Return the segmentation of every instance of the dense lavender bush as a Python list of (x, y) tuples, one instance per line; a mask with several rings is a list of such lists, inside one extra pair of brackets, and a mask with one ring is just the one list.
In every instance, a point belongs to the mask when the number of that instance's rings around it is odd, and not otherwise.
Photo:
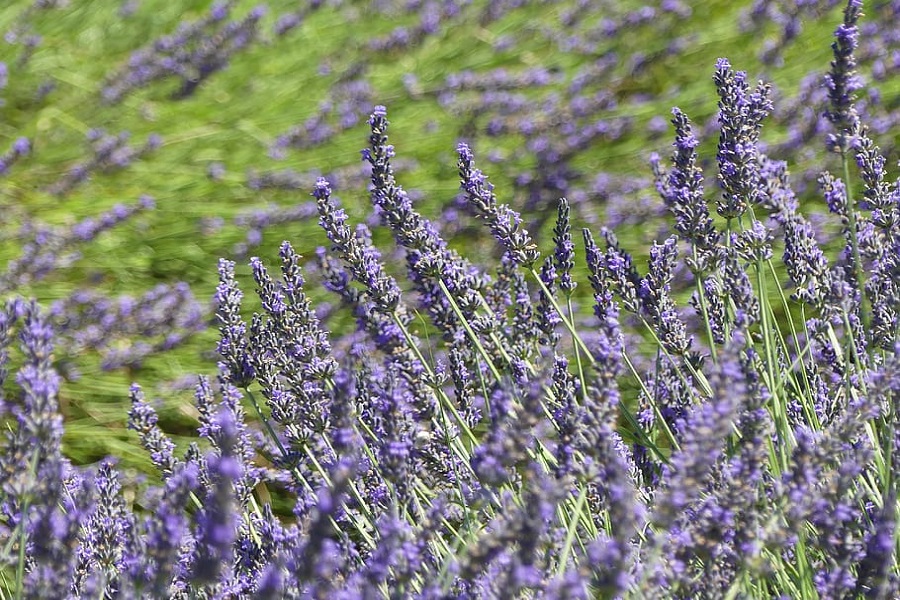
[[(307, 263), (287, 240), (274, 261), (249, 258), (258, 309), (249, 319), (235, 262), (220, 259), (214, 305), (219, 333), (217, 375), (196, 378), (197, 440), (179, 453), (140, 385), (131, 385), (128, 423), (157, 470), (158, 483), (138, 490), (111, 458), (91, 467), (73, 465), (64, 455), (58, 352), (100, 351), (108, 367), (131, 366), (203, 329), (203, 311), (186, 285), (161, 286), (136, 299), (78, 290), (47, 309), (16, 294), (73, 258), (74, 248), (153, 206), (149, 199), (67, 227), (26, 229), (23, 256), (0, 275), (7, 301), (0, 310), (0, 413), (7, 424), (0, 457), (0, 572), (4, 593), (15, 597), (330, 598), (719, 598), (896, 598), (900, 593), (897, 552), (900, 368), (900, 179), (890, 183), (885, 152), (874, 142), (857, 75), (861, 2), (849, 0), (833, 43), (834, 59), (822, 89), (829, 101), (822, 138), (842, 169), (840, 176), (819, 170), (820, 197), (841, 233), (833, 247), (820, 243), (812, 217), (801, 206), (786, 164), (764, 146), (764, 126), (780, 112), (770, 88), (720, 58), (710, 69), (718, 103), (715, 157), (702, 157), (697, 127), (683, 109), (672, 109), (672, 157), (652, 159), (655, 188), (671, 221), (649, 249), (645, 268), (609, 227), (573, 234), (573, 202), (564, 196), (534, 221), (554, 220), (548, 243), (494, 185), (470, 142), (456, 146), (460, 209), (485, 226), (501, 257), (495, 264), (465, 256), (446, 236), (443, 219), (428, 218), (403, 186), (385, 106), (370, 109), (368, 145), (361, 151), (373, 213), (365, 223), (353, 223), (328, 177), (317, 176), (308, 201), (282, 213), (274, 209), (239, 216), (252, 232), (238, 252), (249, 252), (269, 223), (316, 218), (330, 244)], [(504, 97), (497, 102), (526, 137), (545, 180), (530, 183), (529, 206), (581, 177), (566, 162), (583, 144), (627, 131), (628, 123), (577, 127), (559, 139), (551, 122), (526, 125), (528, 106)], [(231, 7), (225, 3), (179, 34), (199, 47), (180, 57), (201, 70), (182, 81), (186, 97), (256, 30), (257, 13), (212, 37), (224, 45), (201, 43)], [(663, 2), (660, 9), (630, 12), (557, 40), (578, 52), (591, 53), (601, 36), (689, 10), (680, 2)], [(347, 101), (279, 138), (271, 152), (318, 145), (335, 110), (349, 129), (369, 88), (347, 90)], [(372, 52), (393, 52), (454, 21), (462, 3), (422, 3), (420, 24), (369, 42)], [(178, 72), (163, 57), (179, 45), (169, 37), (137, 57), (112, 101), (152, 79)], [(123, 138), (96, 133), (92, 171), (125, 166), (148, 149), (130, 149)], [(448, 78), (443, 94), (512, 87), (522, 82), (498, 73)], [(355, 320), (349, 331), (330, 329), (310, 294), (321, 284)], [(764, 51), (774, 61), (799, 24), (798, 15), (758, 1), (746, 26), (774, 13), (784, 20), (783, 40)], [(297, 172), (251, 176), (255, 187), (300, 188)], [(286, 36), (319, 2), (279, 20), (275, 33)], [(481, 16), (485, 24), (516, 3), (496, 1)], [(377, 227), (395, 241), (391, 256), (375, 246)], [(81, 181), (69, 172), (52, 191), (62, 196)], [(561, 18), (575, 23), (592, 4), (583, 1)], [(531, 87), (554, 78), (539, 69), (525, 76)], [(17, 141), (9, 165), (29, 152), (29, 144)], [(155, 343), (127, 345), (135, 336)]]

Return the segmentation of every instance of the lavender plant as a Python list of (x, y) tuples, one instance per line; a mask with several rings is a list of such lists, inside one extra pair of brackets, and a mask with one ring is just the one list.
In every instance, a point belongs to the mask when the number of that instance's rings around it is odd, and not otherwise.
[[(217, 375), (198, 378), (193, 409), (199, 417), (198, 440), (179, 452), (139, 384), (131, 386), (129, 422), (157, 471), (159, 483), (137, 491), (111, 461), (80, 468), (63, 457), (60, 376), (54, 364), (54, 340), (93, 349), (106, 347), (111, 333), (164, 337), (163, 346), (179, 343), (170, 330), (193, 331), (201, 319), (187, 288), (161, 288), (140, 299), (110, 303), (83, 291), (45, 311), (36, 303), (13, 298), (0, 309), (0, 413), (7, 425), (0, 458), (0, 586), (14, 597), (652, 598), (894, 598), (900, 594), (897, 542), (900, 346), (897, 329), (900, 180), (888, 184), (887, 159), (872, 139), (853, 92), (861, 2), (849, 0), (836, 39), (830, 76), (829, 143), (840, 159), (842, 176), (821, 173), (821, 197), (841, 231), (837, 250), (820, 245), (810, 216), (802, 211), (785, 164), (764, 154), (764, 125), (777, 108), (764, 82), (751, 91), (746, 74), (720, 58), (712, 79), (719, 101), (717, 150), (705, 163), (689, 115), (675, 108), (672, 160), (653, 159), (657, 190), (674, 223), (650, 249), (646, 268), (610, 228), (582, 230), (583, 245), (574, 243), (572, 202), (560, 197), (550, 244), (488, 180), (469, 143), (456, 146), (460, 198), (493, 238), (500, 258), (494, 265), (465, 258), (403, 187), (384, 105), (372, 108), (366, 149), (373, 219), (355, 225), (326, 177), (318, 177), (296, 219), (316, 214), (330, 246), (318, 249), (315, 268), (285, 241), (274, 268), (257, 256), (249, 260), (259, 308), (250, 316), (234, 261), (220, 260), (214, 310), (219, 329)], [(54, 234), (37, 232), (23, 259), (10, 265), (0, 283), (12, 291), (52, 270), (62, 252), (131, 216), (139, 206)], [(324, 286), (354, 318), (351, 332), (333, 331), (315, 310), (310, 284)], [(530, 136), (540, 160), (566, 170), (566, 152), (610, 132), (600, 126), (571, 134), (567, 148)], [(594, 32), (565, 41), (588, 53), (601, 34), (652, 21), (658, 11), (642, 10), (599, 22)], [(417, 37), (454, 18), (458, 6), (427, 3)], [(405, 281), (376, 244), (372, 225), (393, 238), (403, 259)], [(225, 4), (182, 36), (192, 40), (224, 17)], [(397, 30), (374, 49), (387, 52), (406, 43)], [(512, 3), (499, 2), (483, 12), (484, 22), (496, 18)], [(695, 286), (689, 300), (673, 285), (679, 277)], [(568, 22), (592, 7), (586, 1), (562, 16)], [(672, 1), (661, 12), (678, 16), (687, 8)], [(274, 216), (265, 212), (253, 221), (260, 230)], [(292, 135), (280, 147), (307, 143)]]

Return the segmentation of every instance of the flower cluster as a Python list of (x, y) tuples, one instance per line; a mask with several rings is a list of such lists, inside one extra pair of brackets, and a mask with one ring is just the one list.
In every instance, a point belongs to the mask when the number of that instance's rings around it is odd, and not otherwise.
[[(237, 222), (252, 232), (240, 250), (255, 248), (268, 224), (318, 218), (323, 246), (308, 263), (291, 242), (283, 242), (274, 261), (251, 256), (246, 283), (233, 260), (220, 259), (214, 305), (218, 334), (216, 375), (195, 378), (196, 440), (180, 449), (144, 388), (131, 385), (128, 425), (157, 472), (151, 484), (138, 485), (109, 458), (91, 467), (72, 464), (64, 455), (60, 354), (99, 351), (106, 367), (135, 366), (148, 355), (177, 345), (204, 327), (204, 313), (187, 285), (161, 286), (137, 298), (78, 290), (45, 309), (15, 295), (71, 259), (76, 247), (152, 206), (150, 199), (67, 227), (27, 229), (22, 254), (0, 273), (0, 287), (9, 297), (0, 310), (0, 587), (5, 595), (30, 598), (536, 598), (899, 597), (900, 477), (900, 179), (890, 182), (885, 154), (874, 141), (853, 92), (860, 2), (848, 0), (826, 86), (843, 176), (819, 171), (820, 198), (840, 232), (834, 247), (819, 242), (813, 216), (802, 209), (785, 163), (765, 155), (762, 124), (779, 112), (766, 83), (750, 88), (746, 74), (719, 58), (711, 80), (719, 100), (716, 153), (704, 161), (691, 118), (676, 107), (671, 159), (653, 158), (656, 190), (673, 221), (643, 254), (607, 226), (572, 235), (581, 201), (562, 196), (532, 224), (514, 207), (539, 208), (546, 193), (576, 190), (575, 150), (631, 128), (630, 122), (593, 118), (614, 97), (587, 91), (612, 65), (597, 60), (568, 85), (566, 110), (550, 110), (562, 123), (520, 119), (529, 103), (498, 92), (496, 130), (517, 127), (545, 173), (514, 185), (528, 193), (517, 196), (490, 183), (470, 143), (455, 147), (459, 194), (452, 215), (431, 219), (402, 184), (385, 106), (368, 107), (368, 138), (362, 156), (372, 214), (357, 224), (351, 205), (341, 206), (329, 177), (309, 182), (313, 202), (243, 214)], [(258, 13), (222, 26), (232, 3), (214, 6), (209, 16), (138, 54), (110, 101), (162, 75), (178, 74), (186, 96), (255, 35)], [(560, 12), (563, 29), (553, 40), (577, 53), (594, 54), (605, 35), (689, 13), (681, 1), (610, 14), (583, 32), (570, 27), (596, 8), (587, 0)], [(350, 129), (369, 90), (363, 85), (275, 143), (273, 153), (318, 145), (331, 133), (334, 113)], [(458, 16), (462, 2), (410, 2), (422, 12), (420, 24), (371, 42), (373, 52), (391, 52), (432, 34)], [(546, 83), (552, 74), (537, 71), (521, 76), (449, 77), (438, 97), (449, 106), (457, 93)], [(448, 236), (448, 223), (482, 224), (499, 251), (497, 261), (480, 260)], [(92, 169), (125, 164), (142, 152), (98, 132)], [(258, 176), (258, 187), (303, 188), (302, 173)], [(316, 1), (279, 21), (275, 31), (283, 36), (319, 6)], [(479, 15), (484, 24), (499, 18), (517, 2), (493, 2)], [(335, 305), (316, 307), (317, 286), (334, 295)], [(767, 2), (757, 2), (752, 15), (778, 12)], [(62, 195), (82, 179), (68, 178), (56, 192)], [(391, 237), (397, 248), (385, 252), (376, 241)], [(632, 56), (631, 70), (639, 74), (646, 61)]]

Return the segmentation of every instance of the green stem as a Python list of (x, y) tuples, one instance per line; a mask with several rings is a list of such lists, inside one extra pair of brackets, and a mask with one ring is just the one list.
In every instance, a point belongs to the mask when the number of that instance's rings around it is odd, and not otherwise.
[[(584, 372), (584, 367), (582, 361), (581, 352), (574, 335), (573, 337), (573, 344), (577, 369), (583, 397), (587, 394), (587, 390), (586, 380)], [(569, 316), (573, 318), (574, 313), (572, 303), (571, 294), (566, 294), (566, 302)]]
[(577, 532), (577, 528), (583, 506), (587, 498), (587, 488), (585, 487), (580, 492), (573, 510), (570, 513), (570, 520), (564, 545), (558, 561), (557, 570), (557, 575), (561, 575), (565, 570), (568, 560)]
[[(412, 352), (425, 370), (431, 380), (435, 381), (435, 375), (429, 364), (425, 361), (424, 357), (404, 324), (395, 312), (391, 314), (395, 323), (403, 335), (408, 347)], [(468, 425), (456, 409), (454, 405), (442, 390), (436, 390), (437, 397), (443, 401), (445, 406), (453, 416), (457, 424), (473, 444), (477, 443), (477, 439), (471, 431)], [(468, 465), (468, 458), (464, 452), (460, 452), (460, 456)]]
[[(860, 294), (860, 320), (862, 324), (861, 334), (865, 336), (869, 328), (869, 314), (868, 301), (861, 276), (862, 268), (862, 263), (858, 239), (858, 227), (855, 208), (852, 198), (852, 186), (850, 180), (849, 159), (847, 150), (842, 150), (841, 155), (844, 183), (846, 194), (846, 206), (848, 219), (849, 235), (853, 262), (852, 273), (855, 285)], [(847, 332), (852, 333), (852, 330)]]
[[(592, 366), (596, 364), (596, 360), (579, 336), (571, 321), (564, 314), (554, 296), (540, 278), (539, 274), (532, 268), (530, 272), (540, 286), (544, 294), (551, 303), (575, 341), (577, 346), (581, 348)], [(619, 407), (627, 423), (634, 428), (633, 434), (663, 461), (669, 462), (656, 445), (652, 443), (637, 422), (636, 418), (621, 402)], [(646, 387), (624, 350), (622, 356), (641, 388), (650, 397)], [(671, 432), (666, 425), (666, 430), (671, 442), (677, 445)]]
[(781, 469), (775, 475), (777, 476), (789, 467), (789, 447), (793, 447), (793, 438), (792, 429), (788, 420), (786, 407), (780, 400), (781, 396), (776, 391), (776, 375), (775, 371), (776, 359), (771, 337), (772, 326), (769, 319), (770, 309), (762, 261), (758, 261), (756, 266), (761, 325), (763, 337), (764, 350), (766, 358), (765, 363), (769, 389), (772, 396), (771, 401), (777, 430), (784, 443), (779, 445), (779, 457)]
[[(244, 388), (260, 420), (263, 424), (284, 458), (289, 455), (284, 447), (271, 424), (262, 411), (261, 407), (249, 388)], [(297, 482), (311, 493), (316, 491), (295, 466), (289, 470)], [(374, 548), (374, 540), (362, 526), (354, 521), (361, 536)], [(339, 525), (335, 522), (333, 518), (330, 519), (332, 525), (337, 531), (341, 531)], [(360, 503), (362, 507), (366, 506), (357, 490), (357, 499)], [(328, 483), (328, 478), (326, 474), (322, 472), (323, 479)], [(307, 454), (311, 456), (311, 453), (307, 447)], [(314, 463), (321, 469), (317, 462)], [(370, 518), (370, 523), (374, 523)]]
[[(700, 305), (701, 313), (709, 345), (710, 353), (713, 363), (717, 365), (718, 361), (716, 344), (714, 340), (709, 318), (708, 305), (705, 292), (703, 288), (702, 276), (702, 272), (698, 270), (693, 273), (698, 300)], [(697, 249), (693, 243), (691, 249), (694, 265), (694, 267), (699, 267)]]

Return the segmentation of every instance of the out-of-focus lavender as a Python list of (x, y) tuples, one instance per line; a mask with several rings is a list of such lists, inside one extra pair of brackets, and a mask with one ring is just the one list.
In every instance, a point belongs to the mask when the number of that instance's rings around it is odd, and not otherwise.
[(5, 175), (10, 168), (19, 160), (23, 157), (28, 155), (31, 149), (31, 144), (29, 138), (21, 137), (15, 140), (15, 141), (7, 152), (0, 157), (0, 176)]
[(339, 79), (332, 86), (325, 101), (320, 103), (317, 113), (307, 118), (305, 122), (279, 135), (270, 148), (270, 156), (277, 159), (285, 158), (288, 149), (309, 149), (325, 143), (338, 133), (358, 125), (372, 104), (372, 87), (365, 78), (366, 66), (363, 62), (342, 73)]
[(257, 39), (260, 19), (265, 12), (265, 8), (261, 6), (253, 9), (240, 20), (228, 21), (235, 2), (228, 0), (213, 4), (207, 16), (197, 21), (183, 23), (175, 33), (160, 38), (134, 52), (125, 66), (107, 76), (107, 81), (101, 95), (105, 101), (113, 103), (121, 102), (127, 95), (158, 80), (175, 79), (179, 81), (179, 87), (172, 94), (173, 98), (185, 98), (191, 96), (204, 81), (217, 72), (227, 67), (232, 56), (246, 48)]
[[(692, 46), (690, 33), (672, 39), (671, 31), (682, 31), (695, 15), (688, 4), (675, 1), (640, 7), (623, 7), (619, 2), (570, 2), (520, 31), (496, 37), (495, 51), (513, 53), (520, 42), (540, 40), (564, 56), (581, 55), (585, 59), (569, 71), (555, 63), (553, 52), (538, 65), (463, 70), (439, 75), (409, 71), (402, 80), (409, 98), (417, 102), (434, 99), (452, 117), (455, 134), (476, 150), (482, 138), (515, 138), (518, 144), (503, 153), (502, 174), (514, 182), (514, 193), (528, 198), (523, 211), (533, 229), (541, 226), (560, 195), (568, 197), (574, 214), (586, 221), (597, 219), (596, 202), (641, 191), (650, 199), (653, 180), (628, 176), (595, 165), (595, 149), (605, 142), (617, 142), (636, 132), (648, 95), (631, 91), (662, 69), (671, 69)], [(522, 7), (516, 2), (493, 2), (487, 7), (476, 7), (467, 3), (387, 2), (377, 9), (410, 22), (369, 43), (370, 59), (358, 58), (343, 68), (317, 112), (296, 127), (280, 135), (269, 149), (272, 157), (285, 158), (289, 149), (308, 149), (327, 142), (359, 121), (371, 100), (371, 65), (401, 48), (418, 48), (474, 12), (482, 26), (500, 20)], [(809, 75), (798, 90), (778, 90), (770, 97), (776, 109), (769, 125), (783, 129), (787, 135), (758, 149), (774, 159), (800, 158), (805, 164), (825, 154), (819, 134), (826, 128), (827, 92), (821, 87), (824, 71)], [(764, 62), (772, 64), (797, 41), (804, 19), (825, 16), (837, 4), (832, 0), (805, 3), (757, 2), (747, 11), (740, 25), (747, 34), (768, 34), (774, 25), (782, 34), (761, 52)], [(866, 23), (856, 57), (860, 76), (881, 80), (900, 65), (900, 41), (887, 24), (896, 19), (896, 8), (888, 2), (868, 8), (873, 18)], [(897, 111), (875, 91), (857, 103), (857, 110), (867, 117), (874, 134), (882, 136), (897, 122)], [(639, 30), (641, 36), (671, 40), (668, 46), (650, 51), (630, 48), (631, 54), (619, 55), (606, 47), (604, 39)], [(717, 135), (719, 123), (714, 119), (695, 128), (700, 141)], [(806, 168), (799, 173), (799, 192), (804, 196), (818, 174)], [(658, 94), (677, 93), (679, 84), (657, 77), (653, 83), (662, 87)], [(612, 203), (605, 209), (612, 222), (628, 222), (628, 217)], [(651, 137), (658, 137), (663, 119), (654, 115), (646, 125)], [(343, 7), (347, 15), (360, 18), (351, 8)], [(888, 154), (893, 148), (893, 141), (884, 140)]]
[(127, 143), (130, 137), (129, 132), (121, 132), (117, 135), (112, 135), (101, 129), (95, 129), (88, 132), (87, 139), (91, 146), (91, 156), (69, 168), (67, 172), (47, 188), (49, 192), (58, 196), (64, 196), (77, 186), (83, 183), (95, 172), (107, 173), (126, 168), (132, 163), (159, 148), (162, 142), (161, 138), (155, 134), (151, 134), (142, 146), (132, 146)]
[(56, 324), (57, 335), (64, 341), (67, 351), (74, 355), (96, 351), (100, 353), (102, 368), (109, 370), (125, 366), (136, 368), (149, 356), (172, 349), (190, 340), (192, 336), (206, 328), (208, 318), (207, 307), (197, 301), (186, 282), (171, 286), (161, 285), (138, 298), (126, 296), (111, 298), (104, 294), (88, 290), (81, 290), (51, 306), (50, 313)]
[(21, 252), (19, 257), (9, 261), (0, 276), (0, 290), (6, 293), (11, 293), (34, 282), (41, 280), (54, 270), (71, 264), (80, 257), (79, 246), (91, 241), (104, 232), (126, 221), (142, 211), (154, 208), (154, 199), (144, 195), (138, 202), (131, 205), (116, 205), (110, 210), (95, 217), (87, 217), (68, 227), (51, 226), (34, 221), (24, 224), (17, 236), (21, 241)]
[(3, 35), (3, 39), (9, 46), (21, 48), (13, 64), (17, 71), (25, 68), (34, 55), (35, 51), (41, 44), (43, 40), (42, 36), (34, 30), (32, 19), (45, 11), (66, 8), (69, 4), (69, 0), (34, 0), (13, 17)]
[[(64, 372), (68, 378), (79, 377), (75, 359), (97, 352), (102, 370), (111, 370), (123, 367), (137, 368), (147, 357), (179, 347), (208, 326), (209, 308), (196, 300), (189, 286), (184, 282), (171, 286), (162, 284), (138, 298), (123, 296), (116, 298), (90, 288), (79, 289), (51, 305), (47, 319), (54, 327), (58, 358), (69, 363)], [(69, 226), (50, 226), (34, 221), (25, 224), (16, 235), (21, 242), (19, 256), (9, 261), (0, 276), (0, 288), (7, 297), (15, 297), (45, 279), (57, 276), (79, 260), (84, 246), (91, 243), (104, 233), (135, 219), (143, 212), (154, 209), (155, 204), (152, 198), (143, 195), (138, 202), (130, 205), (121, 204), (104, 213), (83, 219)]]

